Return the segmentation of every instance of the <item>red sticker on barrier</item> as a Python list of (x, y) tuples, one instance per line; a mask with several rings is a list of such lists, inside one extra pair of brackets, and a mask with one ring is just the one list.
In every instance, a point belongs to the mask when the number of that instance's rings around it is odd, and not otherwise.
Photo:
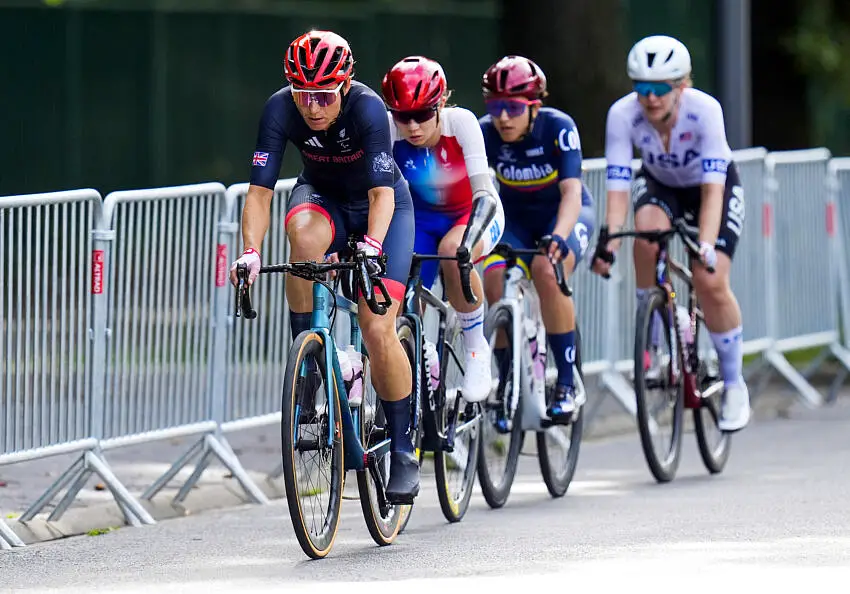
[(103, 250), (93, 250), (92, 257), (92, 294), (102, 294), (104, 289), (103, 276), (104, 261), (105, 259)]
[(829, 237), (833, 237), (835, 230), (835, 203), (831, 201), (827, 203), (826, 210), (826, 230)]
[(227, 248), (226, 244), (217, 244), (216, 271), (216, 286), (219, 287), (225, 286), (227, 278)]
[(764, 204), (762, 211), (762, 231), (764, 237), (770, 237), (772, 232), (772, 209), (770, 204)]

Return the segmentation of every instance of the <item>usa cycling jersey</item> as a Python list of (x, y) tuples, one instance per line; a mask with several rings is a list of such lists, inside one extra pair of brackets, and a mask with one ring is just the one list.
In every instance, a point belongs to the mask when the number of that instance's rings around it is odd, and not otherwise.
[(349, 92), (344, 96), (341, 111), (336, 121), (325, 131), (312, 131), (296, 108), (289, 85), (282, 88), (267, 100), (260, 123), (249, 183), (273, 189), (277, 180), (287, 140), (299, 149), (304, 167), (300, 175), (301, 180), (311, 185), (319, 193), (331, 196), (336, 200), (363, 201), (367, 199), (367, 191), (375, 187), (392, 187), (403, 177), (388, 150), (390, 134), (384, 102), (377, 93), (360, 82), (352, 81)]
[[(490, 115), (486, 115), (479, 120), (484, 136), (488, 159), (495, 172), (500, 186), (499, 190), (506, 212), (531, 213), (543, 211), (548, 215), (557, 211), (561, 198), (558, 182), (565, 179), (582, 177), (582, 157), (580, 137), (576, 125), (570, 116), (555, 108), (541, 107), (530, 132), (517, 143), (504, 143), (495, 128)], [(589, 192), (583, 192), (582, 205), (592, 205), (592, 199)]]
[(467, 213), (471, 207), (472, 192), (469, 177), (479, 174), (488, 174), (487, 156), (479, 132), (477, 119), (471, 111), (458, 107), (449, 107), (440, 112), (441, 136), (435, 147), (415, 147), (401, 137), (391, 115), (388, 114), (392, 136), (394, 158), (409, 183), (415, 210), (423, 209), (454, 214)]
[(632, 92), (615, 102), (609, 110), (607, 118), (605, 155), (607, 162), (607, 189), (612, 190), (629, 190), (631, 186), (633, 146), (638, 148), (641, 154), (643, 168), (662, 185), (676, 188), (697, 186), (706, 183), (724, 184), (731, 159), (731, 151), (726, 138), (722, 107), (715, 98), (698, 89), (686, 88), (680, 95), (679, 116), (669, 138), (669, 151), (663, 147), (660, 136), (644, 115), (636, 93)]

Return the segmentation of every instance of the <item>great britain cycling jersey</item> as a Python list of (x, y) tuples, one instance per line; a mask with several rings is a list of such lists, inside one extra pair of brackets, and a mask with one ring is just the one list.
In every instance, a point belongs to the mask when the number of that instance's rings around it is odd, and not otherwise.
[[(582, 179), (582, 157), (580, 136), (572, 117), (552, 107), (541, 107), (529, 134), (514, 143), (503, 142), (489, 114), (479, 120), (484, 137), (489, 164), (494, 170), (499, 186), (499, 193), (505, 209), (506, 229), (501, 240), (516, 247), (531, 248), (540, 237), (551, 233), (555, 225), (561, 198), (560, 181), (564, 179)], [(577, 264), (584, 255), (595, 226), (595, 214), (593, 208), (593, 198), (586, 185), (582, 182), (582, 210), (572, 233), (566, 238), (569, 249), (575, 253)], [(485, 262), (487, 268), (504, 267), (504, 260), (497, 256), (490, 256)], [(528, 274), (530, 257), (521, 257)]]
[[(606, 131), (607, 189), (615, 191), (630, 191), (635, 211), (647, 204), (658, 206), (672, 219), (682, 217), (691, 225), (697, 226), (699, 222), (702, 183), (724, 184), (724, 202), (721, 223), (715, 245), (717, 250), (733, 257), (744, 223), (745, 210), (744, 191), (726, 138), (722, 107), (715, 98), (697, 89), (687, 88), (681, 93), (678, 116), (669, 138), (669, 151), (664, 148), (659, 134), (644, 116), (635, 92), (616, 101), (609, 110)], [(639, 148), (641, 155), (641, 169), (633, 175), (631, 164), (633, 145)]]
[(309, 210), (322, 214), (330, 223), (333, 239), (328, 253), (339, 251), (346, 245), (348, 234), (363, 234), (367, 233), (369, 208), (368, 190), (378, 187), (394, 188), (395, 207), (392, 219), (383, 243), (383, 249), (387, 256), (386, 278), (396, 282), (385, 283), (392, 297), (401, 298), (410, 268), (414, 225), (411, 197), (406, 183), (391, 155), (390, 129), (387, 122), (384, 102), (371, 88), (353, 80), (349, 91), (343, 98), (339, 115), (326, 131), (312, 131), (296, 107), (289, 86), (282, 88), (267, 100), (260, 122), (250, 179), (251, 184), (273, 189), (278, 178), (287, 140), (298, 148), (304, 166), (289, 199), (285, 225), (298, 213)]
[(725, 183), (727, 171), (731, 158), (731, 150), (726, 140), (722, 108), (715, 98), (697, 89), (687, 88), (680, 94), (679, 115), (670, 135), (668, 150), (663, 147), (660, 135), (644, 115), (636, 93), (632, 92), (615, 102), (609, 110), (607, 119), (605, 155), (607, 162), (607, 189), (612, 190), (629, 190), (631, 186), (633, 145), (641, 152), (642, 167), (660, 183), (675, 188), (698, 186), (703, 183)]
[[(414, 252), (424, 254), (436, 254), (440, 241), (452, 227), (467, 224), (472, 209), (472, 189), (469, 178), (480, 175), (486, 179), (489, 175), (487, 157), (478, 120), (470, 110), (459, 107), (451, 107), (440, 110), (441, 136), (434, 147), (417, 147), (403, 139), (389, 112), (387, 115), (392, 133), (394, 158), (408, 182), (413, 200), (416, 228)], [(488, 254), (500, 237), (504, 228), (504, 215), (499, 203), (499, 212), (484, 233), (484, 255)], [(421, 278), (424, 286), (431, 286), (436, 277), (437, 261), (424, 261), (421, 270)]]

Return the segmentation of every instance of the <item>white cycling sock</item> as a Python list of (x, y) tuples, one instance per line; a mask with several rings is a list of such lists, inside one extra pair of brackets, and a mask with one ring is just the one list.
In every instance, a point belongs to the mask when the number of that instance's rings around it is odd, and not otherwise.
[(474, 350), (488, 346), (484, 335), (483, 328), (484, 316), (484, 304), (482, 303), (476, 310), (467, 313), (457, 312), (462, 331), (465, 350)]
[(717, 352), (723, 378), (726, 385), (730, 385), (743, 384), (742, 367), (743, 352), (742, 325), (728, 331), (719, 333), (709, 332), (710, 336)]

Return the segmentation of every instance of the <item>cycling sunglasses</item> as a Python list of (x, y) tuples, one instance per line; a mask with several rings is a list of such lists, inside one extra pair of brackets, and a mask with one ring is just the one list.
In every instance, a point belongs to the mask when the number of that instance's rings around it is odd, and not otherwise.
[(413, 121), (421, 124), (430, 120), (436, 116), (437, 110), (437, 106), (434, 107), (420, 110), (400, 111), (391, 110), (392, 116), (395, 121), (400, 124), (408, 124)]
[(636, 81), (633, 87), (636, 92), (643, 97), (647, 97), (651, 94), (653, 94), (657, 97), (662, 97), (669, 93), (673, 90), (673, 85), (667, 82), (651, 81)]
[(315, 101), (319, 107), (326, 107), (335, 103), (340, 95), (341, 88), (345, 83), (343, 82), (333, 89), (327, 90), (300, 89), (293, 86), (291, 90), (295, 101), (302, 107), (309, 107), (311, 101)]
[(487, 113), (494, 118), (500, 118), (503, 111), (506, 112), (509, 118), (514, 118), (520, 116), (525, 112), (529, 105), (535, 105), (540, 101), (515, 98), (494, 98), (485, 100)]

